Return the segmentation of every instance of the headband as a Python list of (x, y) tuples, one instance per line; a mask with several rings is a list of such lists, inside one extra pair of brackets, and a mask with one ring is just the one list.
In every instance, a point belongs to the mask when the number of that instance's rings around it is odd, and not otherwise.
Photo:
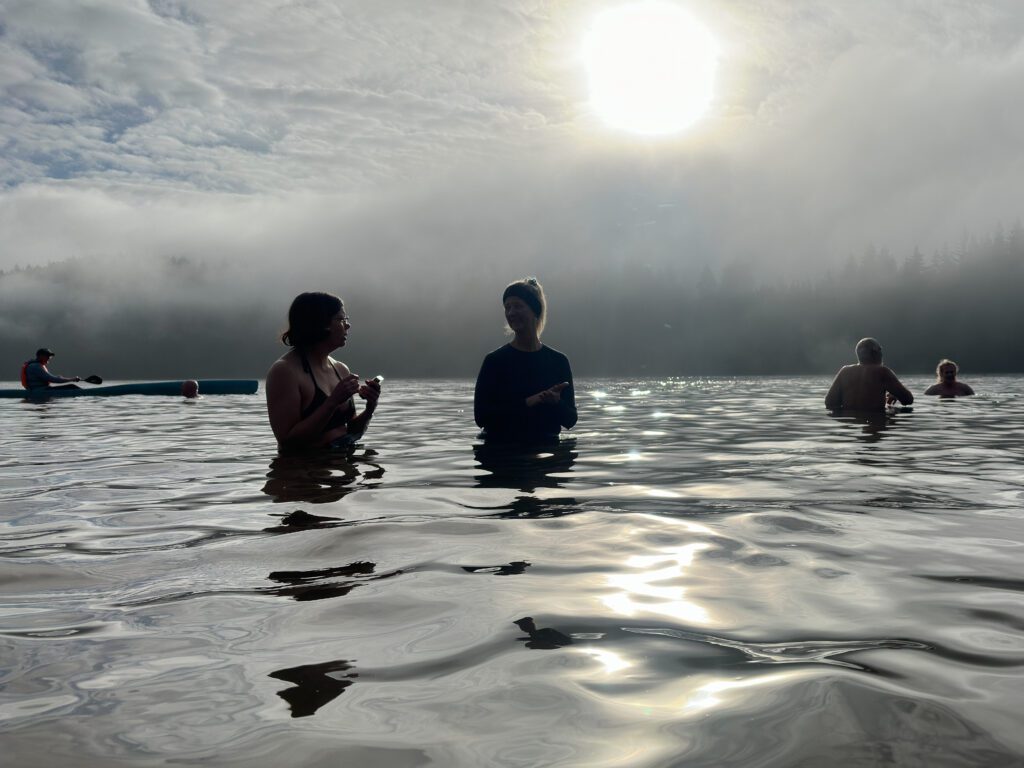
[(536, 317), (540, 318), (543, 312), (543, 307), (539, 298), (533, 290), (524, 283), (511, 283), (505, 290), (502, 296), (502, 303), (511, 296), (519, 298), (531, 308)]

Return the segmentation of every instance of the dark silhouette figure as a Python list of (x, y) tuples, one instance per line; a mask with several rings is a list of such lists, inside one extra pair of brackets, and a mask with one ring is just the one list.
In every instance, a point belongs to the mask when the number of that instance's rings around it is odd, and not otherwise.
[(890, 369), (882, 364), (882, 347), (874, 338), (863, 338), (856, 345), (857, 364), (845, 366), (839, 370), (825, 398), (825, 406), (832, 411), (883, 411), (887, 405), (897, 400), (905, 406), (913, 403), (913, 396)]
[(535, 279), (529, 278), (509, 284), (502, 295), (506, 324), (513, 334), (513, 341), (486, 355), (477, 378), (474, 399), (474, 417), (483, 437), (489, 441), (535, 441), (556, 439), (562, 428), (571, 428), (576, 424), (577, 414), (571, 368), (565, 355), (541, 343), (540, 338), (546, 319), (546, 302), (543, 289)]
[[(289, 328), (280, 339), (292, 349), (271, 365), (266, 380), (266, 395), (270, 425), (281, 449), (294, 451), (330, 447), (333, 443), (351, 444), (351, 439), (364, 433), (376, 408), (381, 389), (380, 378), (362, 382), (345, 364), (330, 357), (331, 352), (345, 345), (351, 325), (341, 300), (332, 294), (313, 292), (300, 294), (292, 303), (288, 315)], [(357, 394), (366, 401), (365, 409), (357, 415), (354, 398)]]

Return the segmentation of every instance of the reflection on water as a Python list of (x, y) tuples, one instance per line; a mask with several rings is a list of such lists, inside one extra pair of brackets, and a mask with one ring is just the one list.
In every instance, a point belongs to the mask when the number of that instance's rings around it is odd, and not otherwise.
[(537, 649), (556, 649), (573, 643), (572, 638), (552, 628), (537, 628), (532, 617), (526, 617), (512, 622), (521, 630), (526, 633), (526, 637), (517, 638), (525, 642), (526, 648)]
[(990, 377), (972, 400), (917, 402), (911, 411), (829, 417), (820, 404), (828, 379), (684, 379), (578, 382), (579, 425), (556, 444), (523, 448), (478, 444), (471, 418), (472, 382), (393, 382), (368, 436), (354, 451), (278, 457), (260, 398), (207, 398), (182, 409), (153, 398), (2, 404), (6, 443), (0, 458), (0, 716), (6, 761), (84, 766), (196, 763), (220, 765), (566, 766), (1024, 765), (1024, 735), (1019, 726), (1024, 686), (1023, 476), (1020, 471), (1024, 378)]
[[(852, 426), (859, 427), (859, 432), (855, 433), (856, 437), (864, 443), (868, 445), (879, 442), (885, 435), (888, 428), (898, 425), (897, 414), (909, 414), (913, 412), (913, 407), (906, 406), (896, 408), (890, 407), (878, 412), (864, 412), (850, 411), (830, 412), (829, 416), (839, 422)], [(900, 416), (904, 420), (910, 418), (907, 416)]]
[(289, 704), (292, 718), (306, 717), (312, 715), (320, 708), (334, 699), (353, 683), (358, 674), (352, 671), (353, 665), (344, 659), (325, 663), (307, 665), (271, 672), (270, 677), (291, 683), (295, 686), (276, 693)]
[(473, 445), (473, 457), (480, 472), (475, 477), (478, 488), (505, 488), (522, 492), (509, 500), (495, 506), (465, 505), (469, 509), (491, 512), (492, 516), (502, 518), (528, 518), (533, 519), (573, 514), (580, 511), (577, 500), (572, 497), (536, 496), (535, 492), (540, 488), (550, 489), (562, 487), (572, 479), (571, 471), (577, 457), (575, 438), (566, 438), (539, 445), (498, 444), (480, 443)]
[(576, 440), (572, 438), (564, 439), (535, 446), (526, 446), (515, 444), (501, 444), (479, 443), (473, 446), (474, 459), (482, 472), (476, 476), (477, 485), (484, 488), (495, 487), (513, 488), (531, 494), (539, 488), (560, 488), (571, 480), (571, 472), (578, 454), (576, 450)]
[(289, 597), (295, 600), (304, 601), (325, 599), (345, 595), (365, 581), (390, 577), (402, 572), (398, 571), (382, 574), (375, 574), (376, 564), (369, 562), (355, 562), (342, 566), (300, 571), (277, 571), (269, 574), (269, 580), (285, 585), (264, 590), (270, 594)]
[(275, 456), (270, 464), (263, 492), (278, 502), (305, 502), (313, 504), (323, 504), (335, 502), (360, 487), (371, 487), (384, 476), (384, 467), (374, 462), (377, 452), (366, 447), (362, 450), (326, 451), (302, 454), (283, 454)]
[(308, 529), (333, 527), (344, 523), (337, 518), (310, 514), (298, 508), (293, 512), (281, 516), (280, 524), (262, 529), (267, 532), (282, 533), (289, 533), (310, 530)]

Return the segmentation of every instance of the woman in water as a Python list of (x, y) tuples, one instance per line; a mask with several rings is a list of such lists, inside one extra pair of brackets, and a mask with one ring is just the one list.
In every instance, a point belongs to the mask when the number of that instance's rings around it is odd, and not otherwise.
[(565, 355), (541, 343), (540, 338), (546, 319), (546, 303), (542, 287), (533, 277), (508, 284), (502, 296), (506, 323), (513, 336), (511, 342), (485, 356), (476, 383), (474, 405), (475, 422), (483, 429), (482, 435), (488, 440), (529, 442), (556, 439), (562, 427), (572, 428), (577, 420), (572, 374), (569, 362)]
[[(280, 447), (289, 450), (325, 447), (350, 443), (364, 432), (376, 407), (380, 391), (379, 380), (369, 380), (361, 384), (357, 376), (351, 373), (346, 365), (331, 358), (329, 353), (345, 345), (350, 324), (341, 299), (326, 292), (302, 293), (293, 301), (288, 314), (289, 326), (281, 338), (292, 349), (274, 363), (267, 374), (266, 389), (269, 420)], [(364, 410), (357, 415), (354, 399), (355, 393), (366, 401)]]
[(959, 369), (956, 363), (947, 359), (939, 360), (936, 370), (936, 383), (931, 386), (923, 393), (927, 396), (937, 396), (946, 398), (975, 395), (974, 390), (967, 384), (957, 380)]

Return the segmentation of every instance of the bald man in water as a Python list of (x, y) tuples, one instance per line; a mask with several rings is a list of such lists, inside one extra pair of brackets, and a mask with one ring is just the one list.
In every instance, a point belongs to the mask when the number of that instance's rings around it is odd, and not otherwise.
[(825, 406), (831, 410), (872, 411), (882, 411), (890, 400), (895, 399), (905, 406), (913, 403), (913, 396), (890, 369), (882, 364), (882, 349), (878, 341), (872, 338), (864, 338), (856, 345), (857, 364), (845, 366), (839, 370), (825, 398)]

